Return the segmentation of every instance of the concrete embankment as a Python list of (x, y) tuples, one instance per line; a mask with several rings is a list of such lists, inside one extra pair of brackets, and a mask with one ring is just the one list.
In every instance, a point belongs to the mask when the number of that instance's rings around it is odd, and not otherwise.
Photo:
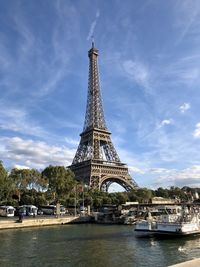
[(24, 218), (22, 222), (18, 222), (20, 221), (17, 219), (12, 219), (10, 218), (6, 220), (0, 220), (0, 230), (7, 229), (21, 228), (30, 227), (36, 227), (52, 225), (60, 225), (72, 223), (79, 223), (89, 221), (89, 217), (87, 221), (86, 217), (84, 220), (80, 217), (76, 216), (77, 217), (71, 216), (63, 216), (61, 217), (46, 217)]
[(181, 263), (169, 266), (167, 267), (196, 267), (200, 266), (200, 258), (197, 258), (195, 259)]

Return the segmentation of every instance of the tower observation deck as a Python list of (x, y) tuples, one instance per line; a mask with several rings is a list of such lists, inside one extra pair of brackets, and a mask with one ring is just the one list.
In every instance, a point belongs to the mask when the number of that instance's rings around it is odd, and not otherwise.
[(128, 191), (134, 188), (138, 187), (136, 183), (129, 174), (127, 166), (123, 163), (122, 164), (111, 140), (111, 134), (108, 130), (106, 124), (104, 114), (100, 87), (98, 65), (98, 51), (92, 42), (92, 48), (88, 51), (89, 63), (89, 68), (88, 91), (85, 119), (83, 131), (80, 135), (81, 139), (71, 166), (68, 167), (75, 173), (75, 177), (77, 180), (86, 184), (91, 188), (103, 191), (108, 191), (109, 186), (113, 183), (117, 183), (123, 187)]

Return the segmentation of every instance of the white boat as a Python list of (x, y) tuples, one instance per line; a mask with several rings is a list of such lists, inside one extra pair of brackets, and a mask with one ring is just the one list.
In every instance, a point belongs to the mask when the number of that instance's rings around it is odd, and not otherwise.
[(184, 209), (180, 212), (182, 213), (163, 214), (158, 217), (159, 218), (154, 218), (149, 214), (148, 218), (145, 220), (141, 220), (136, 222), (135, 228), (135, 232), (137, 236), (159, 236), (163, 235), (174, 236), (182, 236), (196, 234), (200, 234), (200, 229), (199, 214), (195, 212), (189, 212), (188, 210)]

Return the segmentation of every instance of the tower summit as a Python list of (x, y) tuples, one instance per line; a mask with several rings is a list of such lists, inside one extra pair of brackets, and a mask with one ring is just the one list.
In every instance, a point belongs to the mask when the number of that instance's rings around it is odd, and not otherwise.
[(86, 184), (91, 188), (103, 191), (108, 191), (109, 186), (113, 183), (117, 183), (126, 189), (127, 191), (138, 186), (136, 183), (129, 175), (127, 166), (121, 162), (111, 140), (111, 134), (108, 130), (106, 124), (104, 114), (100, 87), (98, 65), (98, 51), (95, 47), (92, 41), (92, 48), (88, 51), (89, 63), (89, 68), (88, 91), (86, 111), (83, 132), (80, 134), (81, 138), (78, 148), (70, 168), (75, 174), (76, 179)]
[(107, 129), (105, 121), (102, 103), (102, 99), (101, 96), (99, 79), (98, 68), (98, 63), (97, 59), (98, 55), (98, 51), (94, 46), (94, 42), (92, 42), (92, 48), (88, 51), (89, 63), (89, 73), (88, 94), (86, 111), (84, 127), (83, 131), (90, 130), (88, 129), (95, 128), (105, 130)]

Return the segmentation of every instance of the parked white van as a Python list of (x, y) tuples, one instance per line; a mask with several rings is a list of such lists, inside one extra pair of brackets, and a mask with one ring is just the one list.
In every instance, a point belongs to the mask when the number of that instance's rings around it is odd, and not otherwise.
[(0, 206), (0, 216), (7, 217), (13, 217), (14, 216), (15, 208), (11, 206)]

